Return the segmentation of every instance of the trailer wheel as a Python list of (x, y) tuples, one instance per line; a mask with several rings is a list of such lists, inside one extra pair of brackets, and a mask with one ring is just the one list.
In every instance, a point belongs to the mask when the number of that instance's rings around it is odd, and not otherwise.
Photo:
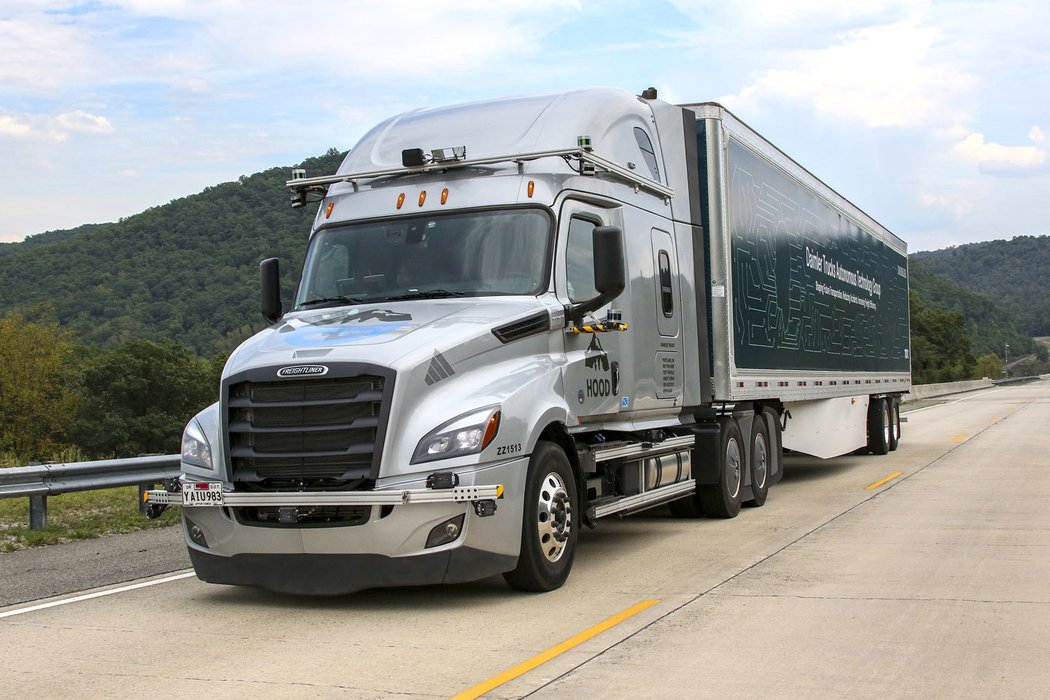
[(869, 406), (868, 417), (868, 448), (873, 454), (884, 455), (888, 453), (889, 449), (891, 433), (890, 419), (888, 403), (885, 398), (878, 398), (872, 400)]
[(516, 568), (503, 576), (511, 587), (523, 591), (544, 592), (559, 588), (566, 580), (573, 564), (578, 534), (578, 522), (576, 518), (577, 496), (576, 481), (567, 457), (562, 449), (550, 442), (539, 441), (530, 459), (526, 482), (520, 553)]
[(889, 406), (890, 436), (888, 448), (891, 452), (896, 450), (899, 444), (901, 433), (900, 410), (900, 402), (898, 398), (887, 399)]
[(718, 453), (719, 465), (719, 483), (698, 486), (698, 493), (703, 513), (709, 517), (724, 518), (733, 518), (738, 514), (741, 506), (741, 495), (745, 465), (745, 450), (740, 430), (736, 420), (730, 417), (721, 421), (721, 448)]
[(750, 443), (751, 448), (748, 463), (751, 486), (752, 499), (744, 504), (750, 507), (759, 507), (763, 505), (767, 498), (769, 486), (771, 458), (770, 440), (764, 415), (760, 412), (754, 417)]

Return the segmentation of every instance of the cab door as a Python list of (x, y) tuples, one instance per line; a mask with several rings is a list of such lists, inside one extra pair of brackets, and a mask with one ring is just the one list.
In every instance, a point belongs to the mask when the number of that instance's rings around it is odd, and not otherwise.
[(681, 395), (683, 385), (681, 340), (680, 336), (679, 281), (676, 253), (671, 233), (654, 227), (651, 233), (653, 264), (653, 280), (656, 290), (655, 309), (658, 343), (654, 358), (654, 375), (657, 379), (655, 386), (657, 399), (678, 399)]
[[(621, 340), (622, 332), (573, 333), (566, 331), (564, 338), (566, 361), (563, 377), (567, 403), (581, 423), (593, 417), (620, 413), (623, 398), (630, 395), (623, 382)], [(622, 226), (618, 210), (603, 208), (575, 200), (566, 200), (562, 206), (559, 218), (558, 244), (555, 267), (555, 285), (558, 298), (567, 308), (599, 295), (594, 286), (592, 232), (598, 226)], [(587, 318), (596, 321), (605, 319), (611, 307), (616, 310), (626, 292), (610, 304), (591, 313)]]

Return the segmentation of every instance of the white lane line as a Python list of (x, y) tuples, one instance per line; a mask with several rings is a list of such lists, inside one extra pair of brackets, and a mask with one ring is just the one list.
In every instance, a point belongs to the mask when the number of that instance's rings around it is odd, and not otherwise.
[(19, 615), (31, 612), (116, 594), (162, 584), (195, 576), (194, 571), (190, 571), (176, 574), (159, 579), (151, 580), (120, 587), (53, 601), (23, 608), (0, 612), (0, 619)]

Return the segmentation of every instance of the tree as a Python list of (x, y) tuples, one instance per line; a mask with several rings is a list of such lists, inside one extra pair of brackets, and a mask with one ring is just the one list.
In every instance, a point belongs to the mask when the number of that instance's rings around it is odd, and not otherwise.
[(910, 291), (910, 307), (912, 346), (912, 370), (913, 382), (917, 384), (957, 381), (971, 377), (975, 362), (970, 347), (970, 339), (966, 331), (963, 318), (959, 313), (925, 308), (914, 291)]
[(996, 354), (986, 354), (977, 359), (974, 367), (973, 378), (977, 379), (986, 378), (997, 379), (1001, 377), (1003, 372), (1003, 365), (1001, 360)]
[(16, 313), (9, 313), (0, 319), (0, 450), (21, 462), (50, 459), (68, 444), (66, 430), (76, 411), (78, 398), (72, 378), (74, 374), (71, 365), (74, 348), (70, 333), (51, 320), (31, 321)]
[(200, 410), (217, 399), (218, 387), (214, 363), (194, 356), (184, 347), (172, 341), (156, 342), (132, 339), (116, 351), (97, 350), (86, 360), (82, 380), (85, 394), (75, 423), (74, 436), (79, 447), (92, 457), (126, 457), (152, 453), (173, 453), (179, 450), (181, 433), (187, 421)]

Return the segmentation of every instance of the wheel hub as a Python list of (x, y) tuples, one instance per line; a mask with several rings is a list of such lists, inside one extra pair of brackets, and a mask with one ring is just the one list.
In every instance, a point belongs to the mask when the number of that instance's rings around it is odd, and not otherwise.
[(573, 528), (571, 502), (560, 475), (552, 472), (545, 477), (539, 493), (538, 510), (538, 534), (541, 550), (545, 558), (552, 563), (560, 559), (565, 550), (565, 545)]

